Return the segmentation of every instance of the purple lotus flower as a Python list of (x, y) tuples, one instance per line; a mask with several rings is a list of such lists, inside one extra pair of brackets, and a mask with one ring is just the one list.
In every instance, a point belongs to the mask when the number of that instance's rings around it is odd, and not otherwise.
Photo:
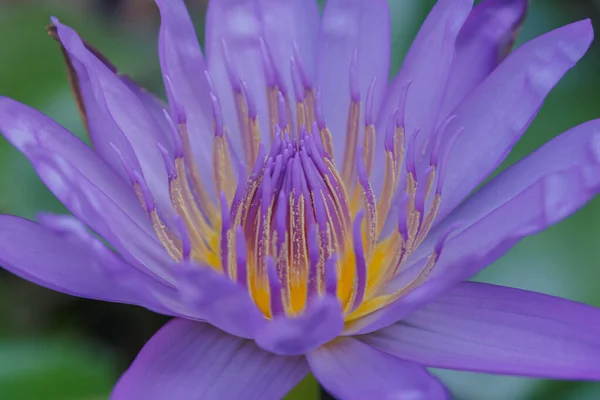
[(0, 98), (0, 132), (31, 160), (41, 178), (75, 216), (42, 215), (37, 223), (9, 215), (0, 216), (0, 264), (13, 273), (44, 286), (77, 296), (139, 305), (174, 318), (149, 341), (113, 391), (112, 399), (279, 399), (311, 371), (326, 389), (341, 399), (444, 399), (448, 391), (424, 367), (431, 367), (567, 379), (600, 379), (600, 312), (590, 306), (526, 291), (466, 281), (524, 237), (538, 232), (580, 208), (600, 190), (600, 120), (590, 121), (561, 135), (466, 198), (500, 164), (532, 120), (552, 86), (585, 54), (593, 35), (589, 20), (578, 22), (543, 35), (507, 54), (526, 10), (526, 0), (486, 0), (472, 10), (472, 0), (439, 0), (425, 21), (397, 76), (387, 84), (391, 43), (388, 9), (385, 0), (328, 0), (322, 16), (313, 0), (213, 0), (209, 2), (204, 59), (182, 0), (157, 0), (162, 17), (158, 49), (169, 107), (123, 76), (70, 28), (55, 20), (49, 31), (62, 43), (76, 97), (94, 146), (93, 151), (50, 118), (8, 98)]

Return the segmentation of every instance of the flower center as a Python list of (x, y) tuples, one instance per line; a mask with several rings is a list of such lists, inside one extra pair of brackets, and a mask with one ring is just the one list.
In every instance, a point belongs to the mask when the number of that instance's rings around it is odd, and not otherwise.
[(325, 267), (328, 261), (332, 264), (335, 254), (343, 254), (349, 246), (350, 209), (344, 187), (331, 158), (324, 148), (318, 136), (304, 130), (294, 140), (277, 126), (275, 139), (269, 156), (258, 158), (255, 167), (242, 190), (237, 191), (243, 195), (233, 199), (231, 215), (234, 225), (243, 227), (244, 239), (248, 247), (248, 269), (251, 274), (251, 290), (262, 309), (267, 310), (269, 293), (273, 291), (275, 286), (280, 287), (282, 304), (271, 304), (274, 309), (280, 308), (288, 313), (298, 313), (303, 309), (307, 299), (326, 291)]
[[(251, 93), (228, 61), (228, 71), (237, 112), (237, 133), (232, 135), (224, 124), (219, 102), (207, 73), (213, 106), (212, 179), (217, 199), (211, 195), (192, 154), (184, 110), (178, 109), (175, 122), (165, 110), (165, 115), (171, 126), (175, 150), (174, 158), (159, 144), (168, 172), (170, 197), (177, 216), (176, 221), (166, 221), (155, 208), (143, 179), (123, 161), (142, 205), (152, 220), (158, 238), (172, 258), (177, 261), (191, 260), (222, 273), (246, 288), (259, 309), (270, 319), (279, 315), (293, 316), (302, 313), (313, 297), (329, 294), (338, 298), (348, 321), (367, 315), (398, 299), (420, 285), (429, 275), (438, 259), (445, 236), (426, 257), (414, 261), (408, 258), (424, 240), (432, 226), (440, 204), (442, 183), (438, 154), (452, 144), (441, 140), (448, 123), (424, 141), (418, 130), (405, 137), (404, 106), (409, 84), (403, 90), (398, 107), (389, 117), (383, 149), (376, 148), (373, 108), (374, 80), (367, 93), (362, 126), (356, 54), (350, 67), (350, 104), (344, 141), (343, 159), (334, 161), (334, 141), (323, 117), (319, 92), (313, 89), (297, 56), (290, 62), (294, 86), (295, 108), (269, 60), (268, 50), (263, 45), (263, 60), (266, 73), (268, 114), (269, 127), (267, 152), (259, 129), (257, 109)], [(377, 157), (383, 180), (381, 191), (376, 195), (370, 183)], [(229, 147), (233, 140), (239, 140), (243, 153), (241, 157)], [(240, 160), (237, 175), (232, 160)], [(296, 124), (290, 124), (294, 114)]]

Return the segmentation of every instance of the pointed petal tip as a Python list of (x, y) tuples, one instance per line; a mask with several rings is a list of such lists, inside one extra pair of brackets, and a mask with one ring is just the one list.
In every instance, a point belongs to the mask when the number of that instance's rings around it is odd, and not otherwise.
[(45, 28), (45, 29), (49, 36), (50, 36), (56, 40), (58, 40), (56, 23), (57, 24), (58, 23), (58, 19), (54, 16), (50, 18), (50, 23)]
[[(154, 2), (158, 8), (160, 13), (162, 14), (168, 11), (169, 6), (173, 7), (177, 7), (181, 4), (181, 0), (154, 0)], [(180, 3), (176, 5), (174, 3)]]
[(592, 22), (590, 18), (586, 18), (578, 23), (582, 26), (582, 30), (589, 36), (591, 42), (592, 39), (593, 41), (594, 35), (594, 31)]
[(587, 18), (567, 25), (561, 28), (558, 28), (557, 31), (562, 31), (563, 36), (563, 40), (573, 43), (567, 49), (563, 44), (563, 49), (565, 49), (568, 55), (572, 57), (573, 61), (577, 61), (586, 53), (594, 38), (594, 30), (592, 24), (591, 19)]

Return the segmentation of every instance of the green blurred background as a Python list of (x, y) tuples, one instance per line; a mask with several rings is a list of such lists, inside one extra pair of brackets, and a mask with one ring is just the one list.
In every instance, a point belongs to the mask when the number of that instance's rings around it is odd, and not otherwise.
[[(47, 290), (0, 271), (0, 400), (106, 400), (112, 386), (143, 345), (167, 319), (140, 308), (74, 298)], [(156, 46), (159, 19), (153, 3), (149, 0), (0, 0), (0, 93), (40, 109), (84, 139), (85, 132), (72, 99), (58, 45), (44, 33), (51, 14), (74, 27), (124, 71), (148, 88), (161, 93)], [(479, 280), (534, 290), (600, 306), (600, 236), (595, 228), (600, 227), (600, 199), (594, 201), (572, 217), (541, 234), (524, 240), (507, 255), (478, 276)], [(600, 44), (599, 40), (580, 64), (570, 72), (549, 96), (538, 117), (503, 166), (510, 165), (556, 135), (577, 124), (600, 116)], [(434, 371), (450, 386), (457, 400), (600, 399), (600, 383), (547, 381), (447, 371)], [(0, 212), (34, 218), (39, 211), (65, 212), (63, 208), (41, 183), (24, 157), (0, 139)], [(518, 43), (564, 24), (589, 17), (600, 30), (600, 0), (533, 0)], [(431, 5), (433, 0), (389, 0), (392, 11), (393, 33), (393, 71), (398, 70), (407, 47)], [(290, 399), (317, 399), (317, 384), (309, 377), (290, 395)], [(188, 3), (202, 33), (206, 1), (196, 0)]]

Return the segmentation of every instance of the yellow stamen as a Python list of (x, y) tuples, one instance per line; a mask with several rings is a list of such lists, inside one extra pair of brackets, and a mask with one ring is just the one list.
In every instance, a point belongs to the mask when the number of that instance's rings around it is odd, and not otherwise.
[(307, 122), (306, 109), (305, 102), (303, 101), (301, 102), (297, 102), (296, 104), (297, 130), (298, 134), (300, 134), (302, 127), (307, 128)]
[(365, 126), (364, 137), (364, 153), (365, 167), (367, 172), (367, 176), (371, 176), (375, 155), (375, 135), (376, 133), (374, 124), (370, 124)]
[(218, 253), (214, 251), (215, 247), (211, 246), (210, 242), (218, 238), (218, 233), (208, 224), (202, 212), (198, 209), (187, 178), (184, 161), (182, 158), (176, 158), (175, 164), (177, 175), (170, 183), (170, 190), (171, 200), (176, 211), (181, 217), (189, 234), (191, 243), (194, 250), (193, 255), (200, 257), (200, 260), (218, 269), (221, 269)]
[(327, 127), (323, 127), (325, 128), (320, 129), (320, 134), (321, 140), (326, 151), (333, 160), (334, 157), (333, 146), (333, 142), (332, 135), (330, 131)]
[[(191, 187), (196, 197), (204, 215), (206, 215), (211, 225), (216, 225), (218, 219), (217, 217), (218, 213), (216, 208), (212, 202), (205, 188), (202, 180), (199, 174), (199, 170), (196, 164), (194, 155), (192, 153), (190, 141), (187, 128), (185, 124), (181, 124), (179, 127), (179, 131), (182, 142), (184, 159), (192, 181)], [(177, 174), (181, 174), (179, 170)]]
[(133, 184), (135, 193), (138, 200), (143, 209), (145, 210), (146, 214), (148, 214), (149, 210), (146, 209), (145, 200), (144, 196), (140, 187), (139, 183), (136, 182)]
[(342, 174), (343, 182), (347, 185), (346, 188), (352, 188), (354, 181), (358, 142), (359, 137), (360, 111), (361, 107), (360, 103), (352, 101), (349, 110), (347, 124), (347, 134), (345, 144), (344, 159), (342, 169)]
[(403, 158), (405, 151), (405, 146), (404, 142), (405, 138), (405, 132), (403, 127), (396, 127), (395, 131), (394, 140), (395, 171), (397, 178), (400, 174), (400, 170), (403, 164)]
[(159, 216), (155, 208), (150, 213), (152, 223), (155, 231), (159, 240), (167, 252), (174, 260), (178, 261), (182, 261), (182, 249), (181, 241), (176, 237), (172, 234), (164, 222)]
[(294, 199), (295, 195), (294, 191), (291, 192), (289, 201), (290, 211), (290, 222), (289, 220), (291, 242), (290, 247), (291, 253), (294, 257), (291, 261), (290, 285), (291, 307), (294, 312), (301, 312), (305, 306), (307, 297), (307, 280), (308, 261), (306, 237), (305, 224), (305, 200), (302, 194), (298, 195), (297, 205)]
[(268, 87), (267, 90), (268, 115), (269, 117), (269, 127), (270, 143), (272, 144), (275, 139), (275, 126), (279, 123), (278, 100), (279, 87), (275, 86), (273, 87)]
[(315, 121), (316, 117), (315, 110), (315, 103), (316, 95), (314, 89), (306, 89), (305, 92), (305, 100), (304, 100), (306, 120), (307, 121), (306, 126), (308, 131), (312, 134), (312, 121)]
[(213, 162), (213, 177), (215, 184), (216, 192), (219, 193), (224, 192), (228, 201), (231, 202), (235, 191), (235, 186), (230, 183), (235, 181), (235, 180), (232, 168), (228, 144), (225, 136), (215, 136), (213, 140), (212, 156)]
[[(394, 163), (394, 156), (390, 151), (386, 151), (386, 163), (384, 180), (381, 197), (379, 199), (377, 205), (377, 213), (384, 223), (385, 221), (391, 205), (393, 196), (396, 189), (397, 179)], [(385, 223), (379, 224), (376, 236), (378, 239)]]

